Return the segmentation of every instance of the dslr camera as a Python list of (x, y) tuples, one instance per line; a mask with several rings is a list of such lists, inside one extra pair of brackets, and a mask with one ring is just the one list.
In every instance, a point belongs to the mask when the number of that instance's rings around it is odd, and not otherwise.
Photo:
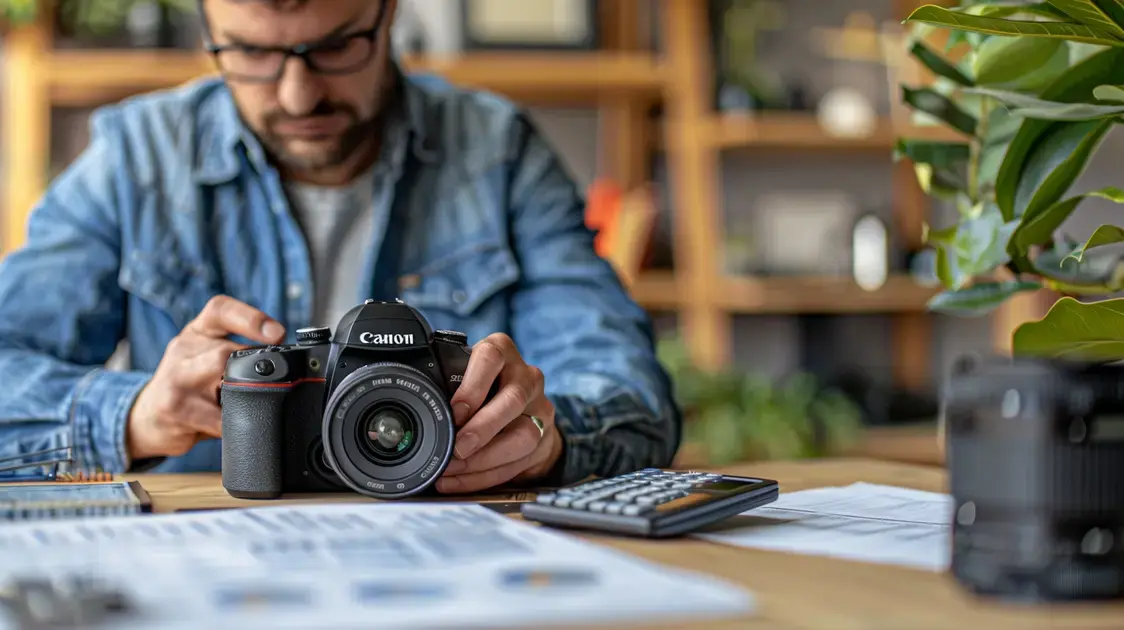
[(230, 496), (251, 499), (271, 499), (287, 493), (354, 491), (377, 499), (399, 499), (427, 492), (446, 468), (453, 452), (455, 428), (449, 401), (462, 381), (471, 354), (465, 333), (432, 329), (420, 312), (404, 303), (368, 301), (344, 314), (334, 332), (324, 326), (298, 330), (296, 345), (259, 346), (237, 351), (229, 357), (220, 388), (222, 419), (222, 482)]
[(950, 492), (955, 503), (951, 519), (951, 574), (962, 587), (981, 596), (1028, 602), (1104, 600), (1124, 597), (1124, 446), (1124, 366), (1060, 360), (998, 359), (960, 361), (953, 371), (942, 400)]

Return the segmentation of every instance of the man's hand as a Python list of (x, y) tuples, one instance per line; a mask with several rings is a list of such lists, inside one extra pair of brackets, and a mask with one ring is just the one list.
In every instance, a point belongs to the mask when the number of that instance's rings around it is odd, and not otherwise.
[[(438, 491), (447, 493), (479, 491), (512, 481), (523, 481), (542, 477), (550, 470), (561, 455), (563, 441), (554, 423), (554, 407), (544, 393), (544, 379), (542, 371), (525, 363), (509, 336), (495, 333), (474, 345), (463, 380), (451, 402), (458, 431), (454, 447), (456, 455), (437, 484)], [(496, 395), (485, 405), (484, 400), (492, 386), (497, 380), (499, 385)], [(538, 418), (543, 424), (542, 434), (530, 416)]]
[(227, 296), (216, 296), (169, 344), (152, 378), (137, 397), (129, 416), (127, 426), (127, 449), (131, 460), (184, 455), (201, 439), (221, 436), (221, 412), (216, 396), (227, 361), (231, 353), (244, 347), (227, 339), (228, 335), (236, 334), (263, 344), (278, 343), (283, 340), (285, 332), (282, 326), (257, 309)]

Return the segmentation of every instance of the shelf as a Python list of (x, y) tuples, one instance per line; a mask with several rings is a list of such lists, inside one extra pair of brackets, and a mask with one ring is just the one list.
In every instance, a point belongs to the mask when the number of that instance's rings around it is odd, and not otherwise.
[(847, 277), (779, 277), (746, 278), (728, 277), (722, 281), (722, 290), (717, 297), (718, 306), (731, 313), (742, 314), (796, 314), (813, 313), (838, 314), (925, 312), (928, 300), (939, 292), (940, 288), (930, 288), (917, 284), (909, 276), (891, 276), (880, 289), (873, 291), (864, 290)]
[(849, 151), (890, 153), (900, 137), (936, 140), (963, 140), (952, 132), (940, 127), (897, 127), (889, 118), (880, 120), (869, 136), (852, 138), (832, 136), (824, 130), (813, 113), (790, 112), (769, 112), (758, 114), (716, 114), (706, 121), (703, 128), (704, 141), (714, 149), (747, 149), (766, 148), (772, 150), (799, 151)]
[[(402, 64), (409, 73), (438, 73), (457, 85), (493, 91), (517, 100), (560, 105), (590, 105), (612, 94), (650, 95), (654, 101), (663, 89), (663, 69), (651, 53), (523, 53), (517, 54), (488, 53), (406, 60)], [(56, 50), (51, 53), (44, 64), (54, 105), (71, 107), (91, 107), (136, 93), (171, 87), (216, 72), (210, 58), (196, 51), (129, 50)]]
[(680, 292), (676, 285), (676, 279), (671, 271), (644, 271), (630, 288), (630, 293), (635, 301), (645, 308), (658, 311), (676, 311), (681, 307)]
[[(722, 292), (715, 299), (714, 307), (733, 314), (798, 314), (813, 313), (836, 314), (927, 312), (927, 301), (941, 289), (920, 286), (907, 275), (891, 276), (883, 287), (874, 291), (864, 290), (847, 277), (727, 277), (721, 281)], [(643, 307), (654, 310), (677, 310), (685, 306), (672, 271), (644, 271), (630, 289), (631, 296)]]

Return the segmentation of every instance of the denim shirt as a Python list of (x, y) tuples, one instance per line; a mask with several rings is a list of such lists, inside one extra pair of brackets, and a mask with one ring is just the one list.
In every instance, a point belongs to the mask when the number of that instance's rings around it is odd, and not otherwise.
[[(0, 271), (0, 460), (39, 461), (37, 451), (71, 446), (74, 470), (121, 473), (134, 467), (125, 450), (125, 424), (134, 400), (155, 370), (169, 341), (216, 295), (226, 294), (258, 308), (285, 325), (290, 344), (299, 328), (330, 323), (311, 321), (311, 270), (304, 238), (289, 208), (278, 173), (242, 122), (223, 80), (209, 77), (171, 90), (143, 95), (95, 111), (90, 120), (91, 140), (84, 152), (52, 183), (29, 217), (26, 246), (5, 256)], [(592, 233), (584, 226), (584, 202), (553, 151), (517, 106), (494, 95), (457, 88), (436, 77), (404, 76), (401, 133), (388, 135), (376, 197), (377, 220), (368, 265), (357, 272), (356, 300), (399, 298), (420, 310), (435, 329), (462, 330), (472, 344), (495, 331), (511, 335), (527, 363), (541, 368), (565, 446), (558, 482), (670, 464), (680, 442), (681, 421), (666, 374), (656, 359), (649, 317), (628, 295), (610, 265), (594, 253)], [(184, 456), (163, 459), (154, 472), (219, 471), (221, 440), (203, 440)], [(391, 227), (395, 246), (393, 282), (380, 281), (376, 261)], [(128, 368), (111, 370), (105, 363), (126, 339)]]

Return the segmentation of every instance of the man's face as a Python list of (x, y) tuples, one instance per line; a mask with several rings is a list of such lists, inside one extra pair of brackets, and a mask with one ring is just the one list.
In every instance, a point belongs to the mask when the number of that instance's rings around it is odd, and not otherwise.
[[(391, 79), (388, 71), (389, 31), (397, 0), (312, 0), (287, 3), (262, 0), (207, 0), (203, 3), (212, 43), (232, 49), (219, 53), (218, 60), (242, 117), (276, 160), (296, 171), (327, 169), (345, 164), (367, 150), (377, 134), (376, 120)], [(284, 72), (277, 80), (270, 80), (284, 55), (269, 49), (309, 44), (320, 48), (311, 58), (330, 72), (317, 72), (298, 57), (289, 57), (283, 64)], [(368, 32), (378, 23), (379, 29), (373, 38), (348, 36)]]

